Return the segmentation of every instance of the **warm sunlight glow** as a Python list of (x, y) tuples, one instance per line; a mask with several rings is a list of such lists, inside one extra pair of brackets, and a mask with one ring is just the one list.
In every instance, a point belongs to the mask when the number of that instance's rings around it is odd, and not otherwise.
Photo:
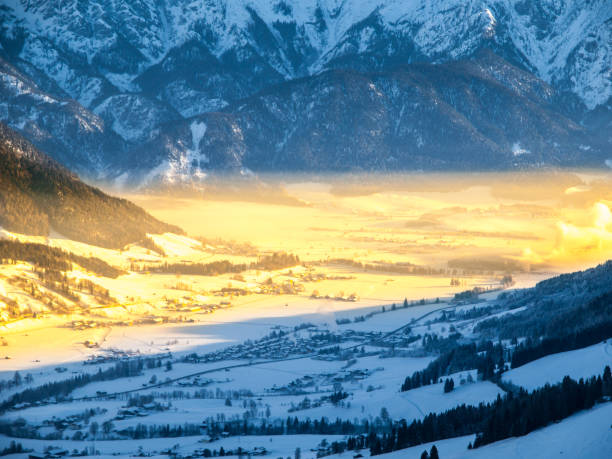
[(608, 203), (612, 191), (608, 176), (564, 173), (510, 173), (506, 174), (438, 174), (387, 176), (343, 176), (312, 179), (301, 177), (268, 178), (269, 189), (238, 189), (220, 187), (206, 198), (187, 198), (167, 196), (134, 195), (128, 196), (161, 219), (178, 222), (191, 233), (251, 242), (267, 250), (283, 250), (298, 253), (303, 259), (348, 258), (363, 262), (383, 260), (445, 267), (449, 261), (463, 257), (484, 258), (494, 256), (525, 262), (525, 268), (563, 270), (603, 261), (612, 254), (610, 224), (612, 217)]

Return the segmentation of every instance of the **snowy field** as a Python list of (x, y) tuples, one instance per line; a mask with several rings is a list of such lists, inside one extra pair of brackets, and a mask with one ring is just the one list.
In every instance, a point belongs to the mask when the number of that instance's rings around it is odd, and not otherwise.
[[(607, 403), (589, 411), (574, 415), (558, 424), (554, 424), (533, 432), (523, 437), (516, 437), (504, 440), (472, 450), (467, 450), (467, 445), (474, 440), (474, 436), (461, 437), (429, 443), (395, 452), (376, 456), (382, 459), (418, 459), (424, 450), (430, 450), (433, 443), (437, 447), (440, 457), (446, 459), (492, 459), (526, 459), (536, 457), (540, 459), (577, 458), (608, 458), (612, 452), (612, 435), (610, 425), (612, 418), (612, 403)], [(333, 456), (344, 459), (354, 457), (350, 454)]]
[[(612, 450), (612, 437), (609, 424), (612, 417), (612, 403), (597, 406), (592, 410), (574, 415), (559, 424), (554, 424), (531, 433), (523, 437), (515, 437), (469, 451), (466, 446), (475, 439), (473, 435), (428, 443), (399, 451), (378, 456), (382, 459), (419, 459), (423, 450), (429, 450), (434, 443), (437, 447), (441, 458), (450, 459), (488, 459), (492, 458), (507, 459), (526, 459), (534, 457), (534, 451), (537, 451), (537, 457), (542, 459), (567, 458), (606, 458)], [(257, 446), (265, 446), (269, 452), (269, 457), (292, 456), (297, 446), (301, 449), (303, 459), (316, 458), (316, 453), (309, 451), (312, 445), (317, 445), (324, 439), (330, 442), (343, 436), (299, 435), (286, 436), (251, 436), (232, 439), (223, 439), (214, 443), (215, 447), (223, 446), (227, 449), (236, 447), (251, 448)], [(178, 452), (186, 452), (195, 447), (202, 447), (201, 436), (176, 439), (153, 439), (144, 441), (96, 441), (96, 447), (103, 456), (137, 454), (139, 446), (145, 445), (152, 451), (160, 451), (179, 443)], [(75, 445), (69, 441), (50, 442), (38, 440), (21, 440), (24, 447), (42, 450), (51, 443), (69, 449)], [(332, 459), (352, 459), (356, 452), (347, 452), (343, 454), (328, 456)], [(0, 436), (0, 444), (9, 442), (8, 438)], [(368, 457), (370, 452), (363, 450), (361, 454)]]
[(576, 380), (601, 375), (606, 365), (612, 367), (612, 346), (611, 339), (601, 343), (581, 349), (550, 355), (504, 373), (503, 379), (523, 388), (530, 390), (543, 386), (547, 383), (554, 384), (562, 381), (563, 377), (567, 375)]

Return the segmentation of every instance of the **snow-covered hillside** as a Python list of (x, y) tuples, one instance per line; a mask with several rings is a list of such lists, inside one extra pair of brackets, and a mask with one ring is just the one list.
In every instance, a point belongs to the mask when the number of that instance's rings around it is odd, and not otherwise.
[[(552, 425), (522, 437), (511, 438), (476, 449), (468, 450), (467, 445), (473, 440), (473, 436), (462, 437), (434, 442), (378, 456), (381, 459), (390, 459), (419, 458), (424, 450), (430, 450), (431, 446), (435, 443), (441, 457), (447, 459), (487, 459), (491, 458), (510, 459), (532, 457), (536, 454), (538, 458), (545, 459), (563, 457), (583, 458), (594, 457), (607, 457), (612, 449), (612, 437), (607, 421), (612, 415), (612, 404), (608, 403), (586, 412), (577, 414), (558, 424)], [(337, 457), (344, 459), (354, 457), (346, 453)]]
[(607, 365), (612, 365), (612, 344), (607, 341), (602, 343), (576, 350), (554, 354), (545, 357), (509, 371), (503, 375), (503, 379), (531, 391), (546, 384), (555, 384), (561, 382), (566, 375), (574, 379), (587, 378), (600, 374)]
[[(422, 0), (326, 0), (282, 1), (224, 0), (161, 2), (151, 0), (102, 2), (73, 0), (68, 2), (13, 2), (4, 14), (8, 26), (3, 39), (25, 37), (19, 56), (50, 75), (67, 92), (88, 107), (102, 91), (101, 79), (105, 78), (119, 90), (131, 89), (129, 76), (139, 75), (146, 68), (161, 61), (173, 49), (193, 39), (204, 42), (212, 54), (219, 58), (234, 53), (238, 63), (256, 57), (287, 79), (322, 70), (334, 61), (356, 54), (379, 52), (382, 41), (389, 42), (385, 54), (390, 57), (403, 51), (393, 46), (401, 41), (412, 41), (413, 55), (436, 60), (446, 60), (467, 56), (489, 39), (508, 49), (547, 82), (563, 82), (591, 108), (607, 101), (612, 93), (610, 77), (610, 21), (612, 5), (605, 0), (590, 2), (547, 0), (535, 4), (514, 0), (468, 1), (448, 0), (433, 2)], [(80, 72), (77, 64), (90, 64)], [(71, 57), (79, 58), (80, 62), (70, 62)]]

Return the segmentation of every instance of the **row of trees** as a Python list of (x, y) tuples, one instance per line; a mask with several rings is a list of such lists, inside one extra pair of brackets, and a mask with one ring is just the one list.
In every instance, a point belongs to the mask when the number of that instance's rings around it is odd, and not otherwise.
[(524, 342), (517, 346), (513, 352), (511, 362), (512, 368), (516, 368), (530, 362), (550, 354), (579, 349), (595, 344), (612, 337), (612, 318), (606, 321), (586, 328), (562, 337), (548, 337), (538, 341), (529, 338)]
[(164, 263), (158, 266), (150, 265), (146, 265), (140, 266), (132, 265), (133, 270), (189, 275), (197, 275), (212, 276), (230, 273), (239, 273), (249, 269), (276, 270), (295, 266), (300, 264), (299, 256), (283, 252), (277, 252), (272, 254), (259, 257), (256, 262), (248, 263), (240, 263), (234, 264), (227, 260), (222, 260), (209, 263)]
[(126, 377), (133, 377), (141, 374), (145, 364), (150, 368), (156, 366), (159, 359), (151, 358), (143, 358), (121, 361), (110, 367), (105, 370), (99, 369), (98, 373), (83, 373), (64, 380), (49, 382), (37, 387), (27, 389), (13, 395), (7, 400), (0, 404), (0, 413), (5, 411), (21, 403), (34, 403), (43, 401), (49, 399), (54, 399), (58, 400), (66, 398), (71, 392), (77, 388), (82, 387), (93, 382), (106, 381)]
[(425, 369), (414, 372), (413, 375), (407, 377), (401, 387), (401, 391), (405, 391), (417, 388), (426, 385), (437, 383), (441, 377), (454, 373), (468, 370), (477, 369), (480, 376), (484, 379), (490, 379), (496, 375), (496, 363), (499, 369), (504, 368), (503, 349), (500, 344), (493, 344), (490, 340), (477, 345), (474, 343), (462, 345), (458, 345), (454, 348), (445, 352), (430, 363)]
[(41, 268), (58, 271), (72, 271), (72, 262), (98, 275), (115, 278), (124, 272), (110, 265), (101, 259), (93, 257), (85, 257), (53, 247), (44, 244), (34, 243), (24, 243), (14, 240), (0, 240), (0, 264), (8, 264), (20, 261), (28, 262)]
[(158, 266), (150, 265), (146, 265), (140, 266), (132, 265), (131, 270), (147, 271), (159, 273), (166, 273), (186, 275), (195, 275), (212, 276), (229, 273), (239, 273), (244, 271), (249, 268), (247, 264), (234, 264), (227, 260), (221, 260), (208, 263), (163, 263)]
[(448, 270), (412, 264), (407, 262), (393, 263), (386, 263), (382, 262), (374, 264), (360, 262), (350, 259), (337, 258), (326, 260), (325, 263), (332, 264), (348, 265), (349, 266), (366, 271), (383, 272), (389, 272), (401, 274), (418, 275), (441, 275), (448, 274)]
[(246, 450), (239, 446), (235, 450), (229, 449), (225, 449), (221, 446), (218, 451), (217, 449), (204, 448), (201, 452), (202, 457), (206, 458), (215, 457), (223, 457), (228, 456), (235, 457), (233, 456), (244, 457), (250, 457), (251, 455), (248, 450)]
[[(214, 437), (222, 434), (231, 436), (246, 435), (303, 435), (307, 434), (330, 435), (353, 435), (369, 431), (376, 432), (380, 430), (373, 424), (366, 423), (355, 423), (338, 418), (333, 422), (324, 417), (312, 420), (308, 419), (300, 420), (296, 417), (289, 417), (285, 420), (276, 420), (269, 422), (265, 420), (256, 423), (250, 422), (246, 419), (233, 421), (214, 422), (210, 420), (206, 425), (206, 429), (209, 435)], [(138, 424), (134, 426), (130, 426), (117, 432), (121, 436), (134, 439), (159, 438), (188, 436), (201, 434), (202, 424), (186, 423), (181, 425), (150, 425)]]
[(201, 427), (199, 424), (187, 423), (180, 425), (145, 425), (140, 423), (135, 426), (130, 426), (120, 430), (117, 433), (123, 437), (134, 439), (161, 438), (165, 438), (201, 435)]

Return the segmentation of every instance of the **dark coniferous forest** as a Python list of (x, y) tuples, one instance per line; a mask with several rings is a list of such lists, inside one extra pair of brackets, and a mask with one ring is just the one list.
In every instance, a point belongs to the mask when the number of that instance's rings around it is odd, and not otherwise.
[(147, 233), (182, 232), (178, 227), (161, 222), (127, 200), (112, 197), (98, 189), (85, 184), (72, 173), (38, 150), (26, 140), (0, 122), (0, 226), (10, 231), (32, 235), (47, 236), (52, 229), (71, 239), (109, 248), (121, 248), (127, 244), (144, 239)]
[(554, 422), (560, 421), (577, 412), (591, 408), (604, 397), (612, 396), (612, 376), (608, 365), (602, 375), (585, 380), (576, 381), (566, 376), (560, 384), (548, 385), (529, 393), (523, 390), (497, 398), (496, 402), (476, 406), (462, 405), (440, 414), (429, 414), (422, 420), (416, 420), (409, 424), (403, 419), (391, 433), (381, 435), (373, 434), (350, 438), (348, 444), (350, 449), (370, 448), (371, 454), (376, 455), (406, 448), (424, 443), (471, 434), (476, 434), (475, 442), (470, 446), (475, 448), (510, 437), (521, 436)]

